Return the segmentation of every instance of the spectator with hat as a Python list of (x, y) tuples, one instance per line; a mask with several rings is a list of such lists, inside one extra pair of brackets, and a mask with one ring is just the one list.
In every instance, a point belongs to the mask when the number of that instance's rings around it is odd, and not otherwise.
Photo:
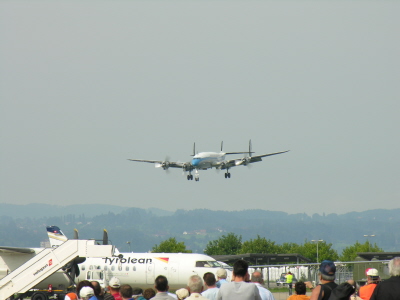
[(178, 300), (183, 300), (187, 298), (188, 296), (189, 298), (189, 291), (185, 288), (181, 288), (176, 291), (176, 294), (178, 298)]
[(219, 289), (220, 288), (222, 284), (227, 283), (226, 277), (227, 279), (227, 273), (226, 269), (220, 268), (216, 271), (217, 280), (216, 285)]
[(310, 282), (305, 283), (312, 289), (312, 293), (310, 299), (311, 300), (328, 300), (331, 293), (338, 285), (334, 282), (335, 278), (336, 267), (333, 261), (327, 260), (321, 262), (319, 270), (319, 278), (320, 284), (313, 288), (309, 286)]
[(359, 289), (360, 298), (364, 300), (370, 300), (371, 297), (373, 292), (380, 280), (379, 274), (377, 269), (371, 268), (370, 268), (366, 270), (367, 279), (367, 283)]
[(85, 286), (81, 288), (79, 294), (79, 299), (86, 300), (93, 300), (98, 299), (95, 296), (95, 294), (93, 288), (88, 286)]
[(400, 299), (400, 257), (396, 257), (390, 260), (388, 265), (389, 269), (390, 278), (383, 281), (378, 284), (375, 289), (370, 299), (373, 300), (383, 300), (396, 299)]
[(108, 289), (110, 293), (114, 298), (116, 300), (122, 300), (122, 298), (120, 295), (120, 288), (121, 284), (119, 279), (117, 277), (113, 277), (109, 280)]

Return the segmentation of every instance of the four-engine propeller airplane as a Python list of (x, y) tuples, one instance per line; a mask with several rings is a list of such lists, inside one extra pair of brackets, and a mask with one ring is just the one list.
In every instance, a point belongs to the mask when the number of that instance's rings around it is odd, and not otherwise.
[[(262, 157), (265, 157), (280, 154), (288, 152), (290, 150), (279, 152), (253, 156), (251, 140), (249, 142), (249, 152), (222, 152), (223, 142), (221, 142), (221, 152), (201, 152), (196, 154), (195, 143), (193, 147), (193, 159), (189, 162), (174, 162), (167, 159), (163, 161), (155, 160), (127, 159), (129, 160), (139, 162), (154, 163), (156, 168), (163, 168), (164, 170), (168, 170), (168, 168), (181, 168), (185, 172), (190, 172), (187, 176), (187, 180), (193, 180), (192, 172), (194, 169), (195, 177), (194, 175), (195, 181), (199, 181), (199, 170), (205, 170), (211, 168), (222, 169), (226, 170), (225, 174), (225, 178), (230, 178), (231, 176), (229, 169), (236, 166), (245, 165), (256, 162), (262, 161)], [(234, 154), (244, 154), (244, 157), (235, 159), (225, 159), (225, 155), (231, 155)]]

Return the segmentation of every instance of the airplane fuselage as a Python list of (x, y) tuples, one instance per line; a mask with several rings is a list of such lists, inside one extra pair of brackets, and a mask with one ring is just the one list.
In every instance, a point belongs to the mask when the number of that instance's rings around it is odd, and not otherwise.
[(191, 275), (198, 275), (202, 277), (206, 272), (211, 272), (215, 274), (216, 270), (221, 267), (219, 263), (209, 256), (201, 254), (175, 253), (121, 253), (120, 257), (94, 258), (87, 258), (85, 262), (79, 264), (80, 274), (76, 281), (89, 280), (94, 280), (98, 281), (106, 287), (109, 279), (114, 276), (120, 279), (121, 284), (128, 284), (142, 288), (153, 287), (155, 279), (158, 275), (163, 275), (167, 277), (171, 289), (183, 287), (187, 285), (188, 280)]
[(214, 167), (221, 163), (225, 160), (225, 153), (219, 152), (221, 153), (215, 152), (202, 152), (195, 155), (192, 160), (191, 163), (195, 168), (200, 169), (205, 169)]

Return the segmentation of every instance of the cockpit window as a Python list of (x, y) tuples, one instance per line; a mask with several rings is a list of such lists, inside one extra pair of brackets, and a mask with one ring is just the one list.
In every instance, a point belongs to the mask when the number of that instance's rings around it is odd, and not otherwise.
[(221, 267), (221, 266), (218, 262), (214, 261), (196, 261), (196, 267), (206, 267), (208, 268)]

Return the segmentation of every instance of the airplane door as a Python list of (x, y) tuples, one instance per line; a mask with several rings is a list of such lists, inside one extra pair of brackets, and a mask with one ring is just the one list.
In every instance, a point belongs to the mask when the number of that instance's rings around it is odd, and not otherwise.
[(146, 283), (149, 284), (153, 285), (155, 280), (155, 266), (156, 265), (152, 264), (151, 259), (149, 263), (149, 261), (146, 262)]
[(170, 284), (174, 284), (174, 283), (179, 281), (179, 274), (178, 270), (179, 266), (177, 263), (169, 263), (168, 276), (167, 275)]
[(91, 281), (97, 281), (101, 284), (103, 282), (104, 276), (104, 272), (99, 270), (90, 271), (89, 269), (86, 274), (86, 280)]

